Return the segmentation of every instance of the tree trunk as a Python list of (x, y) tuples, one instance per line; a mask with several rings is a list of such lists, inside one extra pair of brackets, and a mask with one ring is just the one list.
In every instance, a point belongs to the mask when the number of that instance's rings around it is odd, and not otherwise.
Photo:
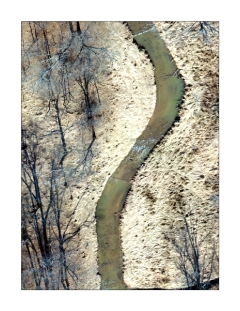
[(80, 22), (78, 22), (80, 21), (76, 22), (77, 26), (77, 34), (80, 35), (81, 35)]
[(72, 22), (69, 22), (69, 26), (72, 36), (74, 33), (74, 31)]

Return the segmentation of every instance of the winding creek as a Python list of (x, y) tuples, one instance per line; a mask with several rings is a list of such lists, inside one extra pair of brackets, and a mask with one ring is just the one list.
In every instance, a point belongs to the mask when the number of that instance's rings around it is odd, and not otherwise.
[(142, 134), (137, 138), (135, 144), (112, 175), (108, 180), (98, 203), (96, 210), (97, 231), (98, 245), (98, 257), (99, 273), (101, 276), (101, 289), (128, 289), (123, 280), (122, 267), (122, 256), (121, 243), (119, 229), (119, 219), (120, 213), (125, 201), (127, 194), (131, 187), (131, 181), (138, 169), (156, 144), (163, 138), (167, 131), (171, 128), (178, 113), (178, 108), (181, 102), (184, 88), (184, 81), (177, 76), (178, 70), (165, 44), (152, 22), (128, 22), (128, 26), (132, 33), (135, 41), (140, 48), (144, 48), (148, 54), (155, 68), (155, 78), (157, 90), (156, 103), (155, 109), (151, 118)]

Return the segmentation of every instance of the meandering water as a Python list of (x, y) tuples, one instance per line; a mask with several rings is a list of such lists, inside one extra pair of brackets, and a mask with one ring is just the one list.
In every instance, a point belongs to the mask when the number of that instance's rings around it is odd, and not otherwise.
[(99, 272), (101, 276), (101, 289), (128, 289), (123, 280), (122, 267), (122, 254), (119, 227), (119, 219), (120, 213), (125, 201), (127, 194), (131, 187), (131, 181), (137, 170), (148, 156), (153, 147), (163, 138), (167, 131), (171, 128), (178, 113), (178, 108), (181, 102), (184, 88), (184, 81), (177, 76), (177, 68), (169, 52), (154, 25), (152, 22), (127, 22), (130, 29), (138, 46), (144, 48), (148, 54), (155, 68), (155, 78), (157, 91), (156, 98), (156, 105), (152, 116), (145, 129), (137, 139), (134, 145), (107, 182), (99, 201), (96, 210), (97, 231), (98, 245), (98, 258)]

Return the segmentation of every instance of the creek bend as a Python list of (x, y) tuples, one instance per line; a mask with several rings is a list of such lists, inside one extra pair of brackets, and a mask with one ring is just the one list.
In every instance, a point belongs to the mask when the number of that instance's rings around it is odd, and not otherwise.
[(178, 108), (182, 99), (184, 87), (184, 81), (177, 76), (177, 67), (159, 34), (152, 22), (128, 22), (128, 26), (132, 33), (135, 41), (140, 48), (144, 48), (148, 54), (155, 68), (155, 79), (157, 92), (155, 109), (152, 116), (141, 135), (136, 140), (134, 145), (107, 182), (97, 205), (96, 212), (96, 221), (98, 245), (98, 258), (99, 272), (101, 276), (101, 285), (100, 289), (128, 289), (123, 280), (122, 267), (122, 254), (119, 227), (119, 217), (127, 195), (131, 187), (131, 181), (137, 170), (146, 159), (153, 148), (164, 136), (169, 129), (171, 128), (178, 113)]

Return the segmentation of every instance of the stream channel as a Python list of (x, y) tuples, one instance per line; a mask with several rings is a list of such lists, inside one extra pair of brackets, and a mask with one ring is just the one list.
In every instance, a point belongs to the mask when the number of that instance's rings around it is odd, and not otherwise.
[(131, 187), (131, 181), (140, 166), (144, 162), (155, 145), (163, 138), (167, 131), (171, 128), (178, 113), (178, 108), (181, 103), (184, 89), (184, 81), (178, 77), (176, 65), (165, 44), (152, 22), (128, 22), (128, 26), (134, 36), (134, 40), (140, 48), (144, 48), (148, 54), (155, 68), (155, 79), (157, 92), (155, 109), (151, 118), (142, 134), (137, 138), (134, 145), (115, 171), (109, 178), (97, 205), (96, 213), (98, 248), (98, 257), (99, 273), (101, 276), (101, 285), (100, 289), (127, 289), (127, 285), (123, 281), (122, 264), (123, 264), (119, 226), (119, 217), (127, 195)]

